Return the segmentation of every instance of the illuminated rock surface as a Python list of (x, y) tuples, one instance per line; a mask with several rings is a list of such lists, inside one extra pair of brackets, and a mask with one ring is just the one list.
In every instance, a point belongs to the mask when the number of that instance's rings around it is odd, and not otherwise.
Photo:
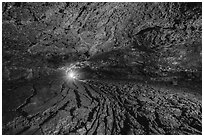
[[(2, 14), (2, 63), (3, 75), (2, 106), (3, 134), (202, 134), (202, 34), (202, 3), (196, 3), (3, 3)], [(70, 79), (66, 78), (66, 70), (68, 66), (76, 72), (77, 76), (71, 75)]]
[(20, 94), (25, 90), (31, 94), (16, 110), (21, 116), (15, 119), (2, 128), (5, 134), (201, 134), (202, 125), (201, 118), (201, 100), (196, 99), (195, 95), (188, 93), (188, 89), (183, 88), (179, 89), (173, 88), (158, 87), (153, 84), (146, 84), (139, 82), (124, 82), (118, 81), (114, 82), (104, 81), (89, 81), (85, 83), (78, 81), (66, 81), (62, 80), (62, 73), (58, 73), (54, 76), (50, 76), (33, 83), (32, 85), (28, 83), (12, 91)]

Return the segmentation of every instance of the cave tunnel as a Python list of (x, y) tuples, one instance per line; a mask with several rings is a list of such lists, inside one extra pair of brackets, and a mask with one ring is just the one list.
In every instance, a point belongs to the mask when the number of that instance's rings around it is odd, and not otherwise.
[(7, 135), (202, 135), (202, 3), (175, 2), (72, 2), (2, 2), (2, 134)]

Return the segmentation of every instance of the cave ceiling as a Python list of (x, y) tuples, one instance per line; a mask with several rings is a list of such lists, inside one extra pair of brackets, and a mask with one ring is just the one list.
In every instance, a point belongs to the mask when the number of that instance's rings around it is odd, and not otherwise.
[(51, 71), (72, 63), (87, 62), (91, 68), (103, 69), (104, 68), (109, 69), (116, 68), (122, 72), (131, 72), (131, 74), (146, 74), (151, 77), (160, 76), (180, 72), (188, 72), (200, 75), (202, 68), (202, 35), (202, 7), (200, 3), (116, 3), (86, 2), (78, 3), (20, 3), (3, 3), (2, 14), (2, 24), (3, 30), (2, 34), (3, 54), (3, 78), (8, 79), (16, 79), (27, 76), (30, 71), (37, 72), (46, 69)]

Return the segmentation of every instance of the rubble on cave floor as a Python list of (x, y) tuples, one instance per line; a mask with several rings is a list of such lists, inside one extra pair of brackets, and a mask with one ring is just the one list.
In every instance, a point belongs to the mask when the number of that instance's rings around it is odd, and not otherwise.
[[(40, 85), (43, 81), (43, 80), (37, 82), (30, 86), (31, 94), (22, 105), (19, 106), (17, 111), (22, 114), (3, 126), (3, 134), (70, 134), (68, 135), (75, 134), (75, 135), (82, 134), (95, 134), (99, 135), (112, 134), (118, 135), (123, 134), (202, 134), (202, 101), (190, 93), (175, 92), (170, 92), (171, 88), (168, 90), (159, 89), (153, 85), (147, 83), (115, 81), (116, 82), (104, 81), (90, 81), (84, 82), (76, 81), (68, 83), (57, 77), (53, 79), (53, 78), (44, 78), (48, 81)], [(21, 86), (21, 90), (29, 90), (28, 85)]]
[(202, 2), (99, 2), (2, 2), (2, 126), (3, 134), (26, 135), (56, 135), (60, 134), (67, 135), (87, 134), (94, 135), (122, 135), (135, 134), (150, 135), (183, 134), (198, 135), (202, 134), (202, 37)]

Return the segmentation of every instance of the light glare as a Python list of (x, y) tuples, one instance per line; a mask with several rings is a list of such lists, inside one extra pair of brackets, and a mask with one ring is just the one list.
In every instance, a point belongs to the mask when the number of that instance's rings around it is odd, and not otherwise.
[(72, 71), (71, 71), (69, 72), (68, 73), (68, 78), (71, 79), (76, 79), (76, 73)]

